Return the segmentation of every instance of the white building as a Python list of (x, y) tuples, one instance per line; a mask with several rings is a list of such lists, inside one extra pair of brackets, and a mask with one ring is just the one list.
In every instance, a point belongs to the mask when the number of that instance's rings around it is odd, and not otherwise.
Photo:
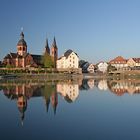
[(128, 67), (127, 63), (127, 59), (125, 59), (121, 56), (119, 56), (109, 62), (110, 65), (114, 66), (118, 69), (124, 69)]
[(99, 71), (104, 73), (107, 72), (108, 64), (105, 62), (101, 62), (97, 64), (98, 69)]
[(140, 67), (140, 58), (130, 58), (129, 60), (128, 58), (127, 65), (130, 67)]
[(89, 66), (87, 68), (87, 72), (92, 73), (94, 73), (94, 65), (93, 64), (89, 64)]
[(60, 69), (74, 68), (75, 69), (79, 67), (79, 58), (77, 54), (71, 50), (67, 50), (62, 57), (60, 57), (57, 61), (57, 68)]

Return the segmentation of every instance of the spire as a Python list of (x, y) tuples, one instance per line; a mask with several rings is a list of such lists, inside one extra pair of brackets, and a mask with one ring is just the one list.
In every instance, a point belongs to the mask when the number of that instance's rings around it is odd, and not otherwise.
[(46, 46), (44, 47), (49, 47), (48, 40), (46, 37)]
[(56, 114), (57, 105), (56, 103), (53, 107), (54, 113), (55, 116)]
[(53, 47), (57, 48), (57, 46), (55, 37), (54, 35), (54, 40), (52, 46)]
[(48, 39), (46, 39), (45, 52), (45, 53), (48, 52), (46, 53), (50, 54), (50, 50), (48, 42)]
[(47, 113), (49, 109), (50, 99), (49, 97), (47, 100), (46, 98), (46, 111)]
[(23, 30), (20, 35), (20, 38), (23, 39), (24, 39), (24, 35)]
[(56, 92), (54, 93), (52, 93), (51, 98), (52, 105), (54, 112), (54, 116), (56, 113), (56, 111), (58, 103), (58, 96)]
[(21, 115), (21, 124), (23, 127), (24, 116), (24, 112), (22, 112)]

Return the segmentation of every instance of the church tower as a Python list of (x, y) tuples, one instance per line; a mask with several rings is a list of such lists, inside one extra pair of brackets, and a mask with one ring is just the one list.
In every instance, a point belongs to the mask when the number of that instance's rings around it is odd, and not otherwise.
[(54, 40), (53, 43), (51, 47), (51, 55), (54, 62), (56, 68), (56, 62), (58, 58), (58, 50), (55, 38), (54, 36)]
[(48, 42), (48, 39), (46, 39), (45, 52), (46, 53), (50, 54), (50, 50)]
[(24, 35), (23, 30), (20, 35), (20, 39), (17, 44), (17, 51), (18, 55), (22, 56), (27, 53), (27, 44), (25, 40), (24, 39)]

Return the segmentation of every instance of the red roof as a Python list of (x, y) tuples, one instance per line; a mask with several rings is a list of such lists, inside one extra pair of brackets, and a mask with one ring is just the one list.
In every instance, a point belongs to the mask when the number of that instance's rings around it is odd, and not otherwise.
[(127, 59), (125, 59), (121, 56), (119, 56), (115, 58), (108, 63), (113, 64), (118, 64), (116, 63), (121, 64), (126, 64), (127, 63)]
[(136, 63), (140, 63), (140, 58), (132, 58)]

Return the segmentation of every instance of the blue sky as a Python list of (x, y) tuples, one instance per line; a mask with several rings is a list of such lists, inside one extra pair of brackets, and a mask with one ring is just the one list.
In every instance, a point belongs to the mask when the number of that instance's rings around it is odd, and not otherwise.
[(132, 57), (139, 57), (140, 39), (140, 0), (0, 0), (0, 59), (2, 59), (7, 53), (12, 52), (16, 52), (16, 45), (19, 39), (19, 36), (21, 31), (21, 27), (25, 27), (24, 28), (25, 39), (28, 45), (28, 52), (36, 54), (42, 54), (45, 44), (46, 37), (48, 37), (49, 42), (50, 46), (55, 35), (59, 50), (59, 56), (61, 56), (67, 49), (71, 49), (78, 53), (81, 59), (84, 59), (89, 61), (95, 63), (102, 60), (107, 61), (119, 55), (121, 55), (127, 58)]

